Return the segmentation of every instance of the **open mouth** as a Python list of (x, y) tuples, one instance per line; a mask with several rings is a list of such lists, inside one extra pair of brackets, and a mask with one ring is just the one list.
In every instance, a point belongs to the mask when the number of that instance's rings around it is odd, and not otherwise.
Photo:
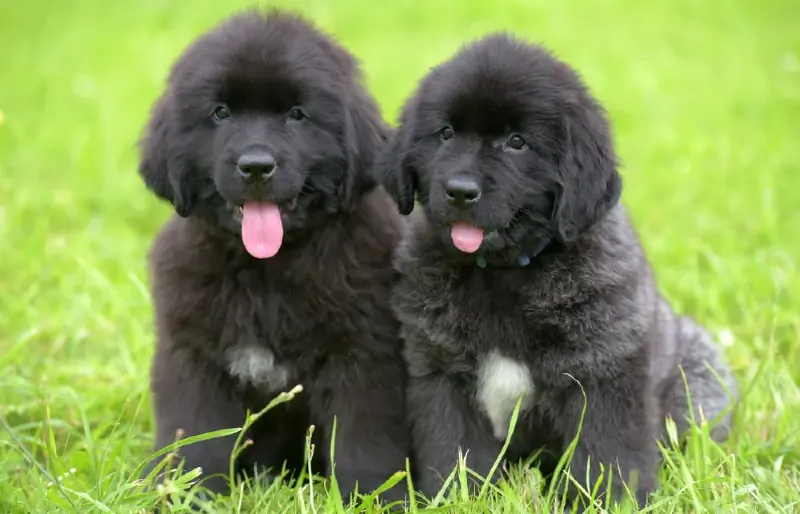
[[(292, 197), (289, 201), (277, 204), (279, 208), (280, 212), (284, 213), (289, 212), (295, 212), (298, 202), (299, 195)], [(232, 212), (235, 219), (240, 223), (242, 222), (244, 215), (244, 204), (236, 205), (228, 203), (228, 207)]]
[(478, 251), (482, 244), (486, 243), (489, 247), (496, 247), (502, 243), (503, 233), (519, 222), (521, 211), (513, 216), (507, 225), (501, 228), (487, 231), (484, 229), (470, 223), (462, 222), (454, 222), (451, 226), (451, 238), (454, 245), (458, 250), (464, 253), (474, 253)]
[(243, 244), (247, 252), (252, 256), (258, 259), (266, 259), (275, 256), (280, 249), (283, 241), (284, 233), (282, 214), (292, 212), (296, 209), (298, 201), (298, 195), (288, 201), (280, 204), (263, 201), (248, 201), (236, 206), (229, 204), (234, 216), (241, 224), (241, 235)]

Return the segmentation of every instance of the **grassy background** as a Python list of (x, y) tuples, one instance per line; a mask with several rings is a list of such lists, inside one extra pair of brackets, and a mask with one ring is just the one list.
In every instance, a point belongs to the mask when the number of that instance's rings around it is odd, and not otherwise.
[[(387, 119), (394, 121), (401, 102), (428, 67), (448, 57), (463, 41), (501, 27), (541, 41), (578, 68), (610, 112), (624, 166), (624, 202), (630, 207), (666, 294), (680, 311), (694, 315), (718, 335), (741, 382), (745, 400), (737, 415), (738, 427), (730, 443), (719, 449), (700, 438), (686, 457), (671, 453), (657, 512), (800, 512), (800, 161), (800, 10), (793, 0), (659, 1), (411, 0), (373, 3), (367, 0), (311, 0), (281, 3), (303, 10), (358, 54)], [(149, 454), (152, 428), (147, 386), (153, 338), (145, 269), (147, 245), (170, 210), (145, 191), (135, 171), (135, 140), (173, 59), (192, 38), (247, 1), (140, 0), (136, 2), (24, 0), (0, 5), (0, 399), (0, 410), (14, 432), (0, 431), (0, 512), (38, 513), (62, 511), (131, 512), (152, 505), (157, 494), (142, 495), (129, 474)], [(220, 512), (257, 507), (269, 512), (311, 512), (323, 498), (310, 499), (307, 489), (275, 489), (234, 496), (230, 503), (217, 505)], [(512, 489), (453, 509), (475, 512), (528, 512), (545, 510), (531, 473)]]

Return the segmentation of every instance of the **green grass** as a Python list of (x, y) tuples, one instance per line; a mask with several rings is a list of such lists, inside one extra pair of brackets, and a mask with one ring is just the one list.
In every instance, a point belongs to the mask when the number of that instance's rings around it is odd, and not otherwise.
[[(720, 337), (745, 394), (732, 439), (720, 448), (698, 433), (685, 456), (669, 450), (654, 512), (800, 512), (800, 149), (800, 11), (793, 0), (708, 2), (674, 0), (652, 3), (618, 0), (545, 2), (532, 0), (421, 0), (375, 3), (365, 0), (311, 0), (292, 4), (332, 32), (362, 58), (366, 74), (388, 120), (394, 121), (402, 100), (429, 67), (450, 55), (460, 43), (493, 29), (505, 28), (542, 42), (578, 68), (610, 112), (624, 166), (624, 194), (665, 293), (678, 310), (695, 316)], [(146, 192), (135, 171), (135, 141), (172, 60), (193, 37), (245, 2), (141, 0), (137, 2), (24, 0), (3, 3), (0, 16), (0, 367), (0, 412), (12, 430), (0, 430), (0, 511), (26, 513), (65, 512), (143, 512), (161, 500), (158, 492), (144, 493), (130, 476), (150, 454), (152, 426), (147, 384), (153, 337), (145, 264), (147, 246), (170, 210)], [(323, 489), (257, 484), (215, 504), (215, 512), (335, 512), (335, 493), (327, 500)], [(540, 494), (538, 474), (530, 472), (475, 501), (441, 500), (453, 512), (548, 512), (549, 498)], [(172, 484), (182, 488), (192, 476)]]

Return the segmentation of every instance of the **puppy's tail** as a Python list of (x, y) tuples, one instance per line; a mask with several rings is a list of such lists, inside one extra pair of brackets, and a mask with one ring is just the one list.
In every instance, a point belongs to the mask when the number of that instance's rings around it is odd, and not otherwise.
[(714, 341), (707, 331), (692, 319), (688, 317), (676, 317), (676, 326), (677, 348), (681, 349), (680, 365), (683, 373), (678, 370), (664, 397), (665, 414), (672, 417), (676, 425), (679, 437), (687, 430), (692, 420), (698, 425), (705, 421), (711, 425), (711, 438), (717, 442), (723, 442), (729, 437), (732, 426), (732, 407), (738, 400), (739, 392), (736, 380), (724, 359), (722, 350)]

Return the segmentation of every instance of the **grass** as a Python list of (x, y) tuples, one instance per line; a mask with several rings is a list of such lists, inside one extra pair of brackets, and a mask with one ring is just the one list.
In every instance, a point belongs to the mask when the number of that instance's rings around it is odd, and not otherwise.
[[(735, 0), (731, 2), (599, 0), (553, 2), (452, 0), (371, 3), (366, 0), (306, 0), (292, 3), (338, 37), (362, 58), (368, 81), (392, 122), (402, 101), (426, 70), (452, 53), (461, 42), (502, 27), (543, 42), (578, 68), (610, 112), (624, 166), (624, 194), (665, 293), (679, 310), (697, 317), (718, 336), (741, 382), (744, 397), (730, 442), (713, 446), (700, 428), (686, 454), (665, 450), (667, 462), (653, 512), (800, 512), (800, 156), (800, 12), (792, 0)], [(163, 491), (144, 492), (131, 475), (150, 454), (152, 426), (147, 385), (153, 338), (145, 263), (147, 246), (170, 210), (145, 191), (135, 171), (135, 141), (172, 60), (194, 36), (246, 2), (141, 0), (136, 2), (26, 0), (4, 3), (0, 22), (0, 412), (8, 430), (0, 430), (0, 512), (144, 512), (162, 501)], [(215, 512), (340, 512), (335, 491), (326, 496), (324, 489), (257, 483), (207, 508)], [(538, 474), (529, 472), (469, 503), (459, 496), (439, 499), (440, 512), (547, 512), (552, 499), (540, 491)], [(192, 474), (170, 484), (176, 490), (190, 486)], [(366, 501), (345, 511), (375, 511)]]

